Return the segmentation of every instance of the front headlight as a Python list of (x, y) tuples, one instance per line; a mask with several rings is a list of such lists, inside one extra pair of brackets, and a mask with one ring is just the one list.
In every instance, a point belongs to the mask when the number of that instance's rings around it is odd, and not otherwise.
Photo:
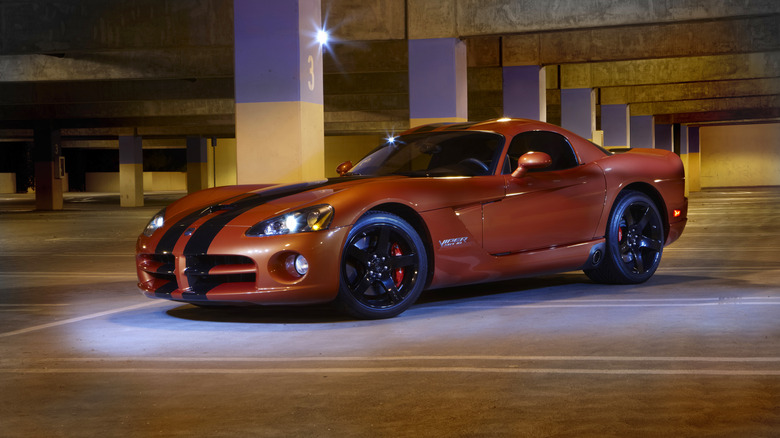
[(156, 230), (160, 228), (164, 225), (164, 218), (166, 209), (164, 208), (154, 216), (152, 218), (145, 228), (143, 234), (148, 237), (151, 237)]
[(331, 222), (333, 217), (333, 207), (327, 204), (323, 204), (294, 211), (261, 222), (255, 225), (246, 232), (246, 236), (256, 237), (289, 234), (316, 231), (327, 229)]

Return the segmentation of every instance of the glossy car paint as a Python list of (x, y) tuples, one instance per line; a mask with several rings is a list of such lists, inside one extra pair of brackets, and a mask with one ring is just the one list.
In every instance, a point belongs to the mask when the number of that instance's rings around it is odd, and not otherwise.
[[(427, 246), (429, 263), (428, 288), (433, 288), (588, 268), (592, 249), (602, 246), (611, 208), (620, 191), (629, 188), (645, 192), (656, 202), (663, 218), (667, 246), (679, 237), (685, 227), (687, 211), (682, 162), (671, 152), (649, 149), (634, 149), (619, 155), (606, 155), (593, 144), (561, 128), (541, 122), (519, 119), (502, 119), (473, 124), (418, 127), (409, 131), (472, 130), (496, 132), (506, 138), (501, 160), (505, 159), (509, 141), (520, 132), (539, 130), (556, 132), (568, 138), (580, 165), (561, 171), (529, 172), (519, 178), (500, 173), (504, 163), (500, 161), (494, 175), (467, 177), (345, 177), (295, 186), (233, 186), (205, 190), (185, 197), (167, 207), (164, 226), (149, 237), (142, 234), (137, 241), (137, 267), (140, 289), (149, 297), (205, 304), (303, 304), (333, 301), (339, 290), (341, 254), (349, 231), (359, 218), (371, 210), (383, 210), (401, 216), (415, 228)], [(336, 213), (327, 230), (275, 236), (249, 237), (244, 233), (257, 223), (295, 209), (329, 203)], [(288, 256), (300, 254), (309, 261), (309, 271), (302, 277), (286, 268)], [(192, 261), (215, 256), (228, 256), (224, 261), (204, 268)], [(209, 284), (210, 275), (218, 276), (232, 274), (236, 280)], [(205, 287), (192, 287), (195, 278), (206, 278)], [(682, 212), (674, 218), (673, 210)]]

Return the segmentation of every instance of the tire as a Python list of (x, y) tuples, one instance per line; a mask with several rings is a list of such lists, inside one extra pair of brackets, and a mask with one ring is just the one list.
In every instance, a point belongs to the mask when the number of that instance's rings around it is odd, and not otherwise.
[(357, 221), (348, 235), (341, 259), (340, 287), (336, 301), (341, 310), (358, 319), (382, 319), (396, 316), (406, 310), (417, 300), (425, 285), (428, 267), (426, 250), (422, 240), (412, 226), (398, 216), (383, 212), (370, 212)]
[(663, 223), (657, 207), (648, 196), (640, 192), (627, 190), (618, 195), (612, 210), (606, 232), (606, 253), (604, 259), (596, 268), (583, 270), (591, 280), (599, 283), (614, 284), (637, 284), (647, 281), (654, 273), (659, 266), (663, 250), (664, 236)]

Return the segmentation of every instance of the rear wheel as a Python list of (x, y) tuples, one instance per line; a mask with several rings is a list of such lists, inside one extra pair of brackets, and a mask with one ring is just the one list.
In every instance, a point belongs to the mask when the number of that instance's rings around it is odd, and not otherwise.
[(427, 258), (424, 244), (414, 228), (398, 216), (383, 212), (372, 212), (361, 218), (349, 233), (342, 257), (341, 266), (341, 281), (337, 302), (342, 310), (355, 317), (363, 319), (379, 319), (393, 317), (404, 311), (416, 301), (422, 291), (427, 275)]
[(611, 213), (606, 235), (606, 256), (599, 266), (584, 271), (588, 277), (597, 282), (616, 284), (634, 284), (646, 281), (653, 275), (660, 263), (663, 247), (663, 224), (657, 207), (647, 195), (634, 191), (624, 191), (618, 196)]

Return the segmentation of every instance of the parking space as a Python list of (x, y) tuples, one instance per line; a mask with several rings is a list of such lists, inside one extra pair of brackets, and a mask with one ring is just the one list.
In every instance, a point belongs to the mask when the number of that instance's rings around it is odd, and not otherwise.
[(773, 436), (780, 426), (780, 188), (706, 190), (691, 194), (688, 227), (679, 241), (665, 249), (660, 269), (648, 283), (632, 286), (595, 285), (581, 272), (431, 291), (401, 317), (379, 321), (354, 321), (324, 307), (209, 309), (145, 298), (135, 289), (134, 241), (149, 217), (178, 194), (158, 194), (147, 198), (147, 207), (120, 209), (114, 195), (68, 195), (62, 212), (35, 212), (29, 195), (5, 195), (0, 201), (0, 423), (2, 436), (416, 436)]

